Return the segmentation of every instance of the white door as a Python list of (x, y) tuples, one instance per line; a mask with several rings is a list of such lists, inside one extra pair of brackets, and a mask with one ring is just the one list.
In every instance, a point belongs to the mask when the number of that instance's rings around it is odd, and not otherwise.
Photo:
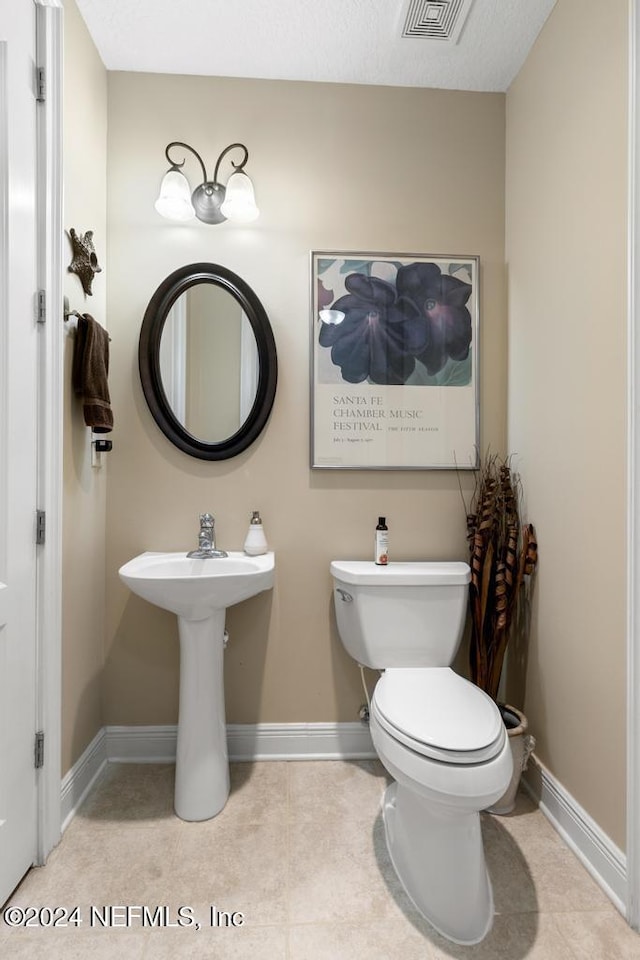
[(31, 2), (12, 3), (10, 15), (0, 17), (0, 903), (4, 902), (36, 858), (37, 828), (37, 776), (34, 763), (36, 724), (36, 550), (37, 416), (36, 231), (35, 5)]

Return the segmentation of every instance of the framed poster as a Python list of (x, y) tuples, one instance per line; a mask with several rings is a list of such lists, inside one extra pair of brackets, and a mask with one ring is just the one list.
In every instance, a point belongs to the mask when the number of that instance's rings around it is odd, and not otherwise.
[(476, 469), (478, 461), (479, 437), (478, 363), (479, 261), (478, 256), (311, 252), (311, 466), (317, 468), (370, 469)]

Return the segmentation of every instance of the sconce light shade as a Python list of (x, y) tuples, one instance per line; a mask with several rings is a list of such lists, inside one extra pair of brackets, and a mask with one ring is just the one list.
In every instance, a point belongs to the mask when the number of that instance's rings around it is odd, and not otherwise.
[[(172, 220), (185, 221), (196, 217), (207, 224), (219, 224), (227, 219), (242, 222), (254, 221), (260, 215), (255, 200), (253, 185), (250, 179), (243, 171), (248, 158), (247, 148), (242, 143), (234, 143), (225, 148), (218, 157), (212, 179), (208, 178), (204, 162), (196, 150), (188, 144), (180, 141), (172, 141), (166, 148), (165, 155), (171, 166), (163, 179), (160, 192), (155, 208), (162, 216)], [(189, 183), (180, 169), (186, 160), (172, 159), (170, 153), (177, 148), (188, 151), (195, 156), (201, 167), (203, 180), (191, 194)], [(218, 179), (218, 172), (222, 161), (230, 152), (242, 150), (242, 157), (239, 162), (230, 161), (234, 171), (229, 178), (226, 188)]]
[(155, 210), (165, 218), (176, 221), (187, 221), (192, 219), (197, 215), (191, 200), (191, 191), (186, 177), (176, 168), (172, 168), (163, 177), (158, 198), (155, 203)]
[(319, 317), (323, 324), (337, 325), (343, 322), (346, 316), (344, 312), (337, 310), (323, 309), (319, 311)]
[(256, 204), (253, 185), (251, 179), (244, 173), (239, 171), (232, 174), (229, 179), (226, 188), (226, 198), (221, 207), (221, 212), (227, 219), (239, 222), (251, 222), (259, 217), (259, 210)]

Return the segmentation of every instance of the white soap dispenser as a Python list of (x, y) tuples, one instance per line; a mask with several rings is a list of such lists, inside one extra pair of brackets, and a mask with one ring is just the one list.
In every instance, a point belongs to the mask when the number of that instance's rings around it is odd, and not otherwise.
[(258, 511), (253, 511), (246, 539), (244, 545), (244, 552), (251, 556), (257, 556), (267, 553), (268, 547), (261, 518)]

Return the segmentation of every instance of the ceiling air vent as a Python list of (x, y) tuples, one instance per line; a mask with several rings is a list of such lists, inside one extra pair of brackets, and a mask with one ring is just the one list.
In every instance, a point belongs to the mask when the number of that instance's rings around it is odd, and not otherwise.
[(408, 0), (406, 16), (401, 36), (405, 38), (416, 38), (453, 43), (457, 43), (472, 4), (474, 0)]

